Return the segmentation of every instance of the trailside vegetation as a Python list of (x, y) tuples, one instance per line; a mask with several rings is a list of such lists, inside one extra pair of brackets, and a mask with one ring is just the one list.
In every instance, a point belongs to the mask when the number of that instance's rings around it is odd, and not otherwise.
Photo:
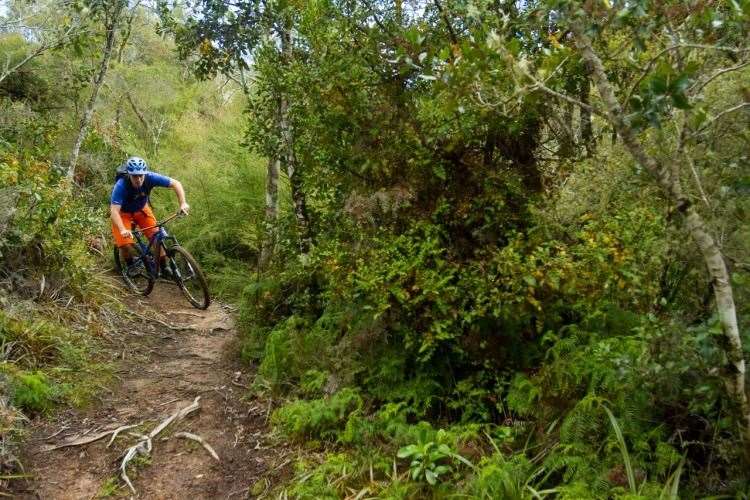
[[(244, 85), (248, 100), (247, 145), (267, 160), (266, 227), (259, 277), (244, 289), (241, 305), (244, 359), (259, 365), (256, 386), (282, 401), (271, 418), (279, 434), (309, 450), (282, 493), (299, 498), (385, 497), (558, 498), (674, 498), (719, 494), (747, 496), (750, 423), (745, 363), (748, 340), (748, 77), (750, 2), (568, 2), (282, 0), (273, 2), (194, 2), (187, 11), (162, 3), (162, 25), (174, 33), (181, 54), (201, 76), (229, 75)], [(285, 213), (279, 213), (274, 179), (285, 174), (290, 190)]]
[[(50, 416), (58, 407), (91, 405), (111, 381), (111, 344), (119, 342), (122, 309), (118, 298), (123, 292), (109, 271), (112, 267), (108, 203), (116, 169), (130, 154), (146, 157), (152, 168), (183, 180), (196, 211), (183, 227), (175, 226), (180, 239), (189, 244), (215, 279), (214, 288), (220, 295), (235, 294), (244, 286), (255, 255), (255, 212), (263, 213), (262, 169), (240, 144), (244, 125), (241, 93), (227, 81), (198, 82), (172, 52), (174, 45), (156, 33), (156, 19), (138, 2), (77, 2), (9, 2), (0, 11), (0, 496), (9, 489), (8, 482), (27, 478), (21, 459), (28, 418)], [(172, 199), (157, 192), (153, 198), (159, 216), (169, 216)], [(214, 224), (218, 216), (225, 224)]]
[[(0, 485), (22, 474), (16, 447), (27, 415), (47, 415), (57, 404), (80, 405), (91, 399), (109, 371), (98, 355), (117, 306), (106, 274), (109, 264), (107, 204), (116, 166), (130, 154), (146, 158), (152, 169), (184, 182), (193, 215), (171, 227), (207, 270), (212, 290), (238, 306), (241, 359), (258, 370), (251, 392), (272, 399), (268, 420), (278, 438), (299, 451), (286, 480), (271, 491), (282, 498), (746, 498), (750, 493), (750, 413), (746, 361), (750, 343), (750, 162), (750, 44), (750, 1), (390, 0), (213, 0), (134, 2), (121, 0), (9, 1), (0, 10)], [(173, 209), (171, 196), (153, 198), (160, 217)], [(267, 492), (261, 477), (250, 492)]]

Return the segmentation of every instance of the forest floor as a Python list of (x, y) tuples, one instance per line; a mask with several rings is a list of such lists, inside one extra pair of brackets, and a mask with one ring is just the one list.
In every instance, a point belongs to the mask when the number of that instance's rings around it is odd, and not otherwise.
[[(239, 363), (232, 317), (226, 305), (214, 303), (205, 311), (193, 309), (172, 283), (158, 282), (153, 293), (147, 298), (130, 296), (123, 299), (130, 310), (144, 317), (142, 321), (127, 321), (109, 335), (113, 340), (108, 350), (113, 358), (117, 383), (96, 402), (84, 410), (64, 410), (50, 419), (38, 419), (31, 423), (23, 459), (29, 479), (18, 483), (18, 498), (65, 499), (87, 499), (100, 497), (183, 498), (246, 498), (250, 493), (262, 497), (288, 468), (283, 451), (267, 438), (270, 403), (248, 397), (249, 374)], [(133, 493), (121, 478), (120, 467), (127, 450), (176, 412), (191, 405), (199, 397), (197, 410), (172, 423), (153, 439), (151, 454), (137, 456), (128, 464), (126, 471), (137, 493)], [(69, 445), (126, 425), (138, 425), (120, 432), (111, 446), (107, 446), (112, 434), (90, 443)], [(199, 442), (179, 436), (178, 432), (188, 432), (201, 437), (218, 455), (218, 462)], [(146, 318), (160, 318), (158, 322)]]

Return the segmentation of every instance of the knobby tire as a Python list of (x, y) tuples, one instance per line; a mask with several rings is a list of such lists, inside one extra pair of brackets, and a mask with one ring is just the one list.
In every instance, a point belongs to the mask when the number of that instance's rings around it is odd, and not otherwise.
[[(188, 251), (179, 245), (175, 245), (168, 249), (168, 256), (172, 266), (176, 267), (179, 272), (175, 277), (175, 282), (177, 283), (183, 294), (193, 306), (199, 309), (207, 309), (210, 304), (210, 298), (208, 286), (205, 276), (197, 262)], [(191, 292), (186, 284), (189, 280), (193, 280), (199, 286), (200, 290), (195, 290), (196, 293)], [(181, 258), (189, 265), (190, 269), (185, 266), (179, 266), (178, 263)], [(184, 275), (186, 280), (181, 279)], [(176, 271), (173, 267), (172, 272)]]
[[(139, 287), (133, 279), (133, 277), (128, 275), (128, 269), (126, 264), (121, 261), (119, 250), (115, 245), (114, 250), (114, 256), (115, 268), (129, 289), (135, 293), (146, 296), (150, 294), (153, 289), (155, 281), (155, 278), (148, 268), (146, 262), (142, 261), (144, 268), (146, 272), (146, 276), (142, 276), (147, 279), (145, 286)], [(137, 254), (136, 259), (141, 259), (143, 255), (139, 247), (137, 245), (134, 247)]]

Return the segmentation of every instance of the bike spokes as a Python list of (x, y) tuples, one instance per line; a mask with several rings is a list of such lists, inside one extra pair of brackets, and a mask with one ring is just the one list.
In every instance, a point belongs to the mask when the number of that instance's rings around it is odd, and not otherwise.
[(154, 281), (154, 277), (147, 267), (147, 263), (144, 259), (144, 257), (136, 246), (137, 255), (133, 258), (130, 264), (123, 262), (117, 248), (114, 251), (114, 255), (116, 268), (124, 281), (129, 288), (136, 293), (146, 295), (150, 293), (153, 288)]
[(203, 309), (207, 308), (210, 302), (208, 287), (205, 277), (194, 258), (182, 247), (176, 246), (170, 249), (169, 254), (169, 265), (174, 275), (174, 280), (178, 285), (186, 297), (195, 307)]

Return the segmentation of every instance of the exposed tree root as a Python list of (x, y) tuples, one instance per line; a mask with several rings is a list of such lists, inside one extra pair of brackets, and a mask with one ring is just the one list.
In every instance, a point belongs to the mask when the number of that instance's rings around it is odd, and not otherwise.
[(178, 432), (173, 436), (189, 439), (195, 441), (199, 443), (210, 453), (212, 457), (218, 461), (220, 461), (218, 454), (215, 451), (203, 438), (195, 434), (187, 432)]
[(141, 425), (140, 423), (138, 424), (134, 424), (130, 425), (122, 426), (114, 430), (110, 439), (106, 447), (109, 447), (113, 443), (117, 436), (121, 431), (127, 430), (138, 426)]
[[(200, 396), (197, 396), (192, 404), (179, 410), (163, 421), (147, 435), (137, 435), (141, 440), (126, 451), (120, 466), (121, 476), (134, 494), (138, 494), (135, 489), (127, 474), (127, 466), (130, 461), (138, 455), (148, 456), (151, 452), (152, 448), (152, 440), (158, 436), (162, 431), (172, 423), (181, 420), (191, 413), (199, 409), (199, 404)], [(213, 451), (212, 455), (218, 460), (218, 456)], [(201, 439), (200, 442), (206, 447), (207, 445)], [(211, 453), (212, 450), (209, 445), (207, 448)], [(178, 433), (182, 435), (187, 433)]]
[[(82, 437), (56, 445), (48, 445), (41, 448), (41, 450), (46, 452), (66, 447), (78, 446), (91, 443), (99, 440), (111, 434), (115, 434), (123, 430), (123, 426), (118, 428), (102, 432), (86, 437)], [(125, 426), (128, 428), (136, 426)]]

